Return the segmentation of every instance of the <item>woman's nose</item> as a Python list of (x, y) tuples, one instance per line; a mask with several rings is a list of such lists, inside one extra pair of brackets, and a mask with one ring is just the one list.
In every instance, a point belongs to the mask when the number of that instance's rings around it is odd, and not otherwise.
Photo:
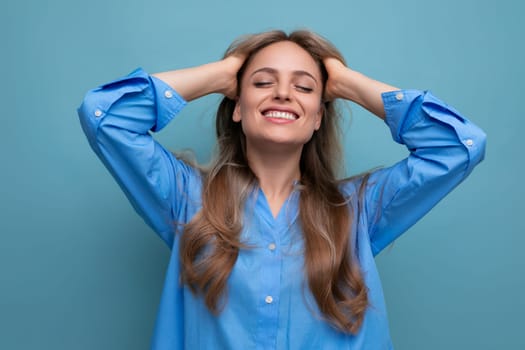
[(287, 101), (291, 99), (290, 97), (291, 97), (290, 85), (286, 83), (277, 83), (276, 85), (275, 83), (274, 94), (274, 99), (279, 100)]

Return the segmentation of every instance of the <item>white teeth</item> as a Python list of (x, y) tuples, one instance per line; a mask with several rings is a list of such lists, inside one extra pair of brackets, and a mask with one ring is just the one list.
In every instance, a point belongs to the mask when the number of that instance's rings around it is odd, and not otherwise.
[(276, 111), (272, 110), (265, 113), (264, 116), (270, 118), (276, 118), (290, 120), (294, 120), (296, 119), (296, 115), (292, 113), (281, 111)]

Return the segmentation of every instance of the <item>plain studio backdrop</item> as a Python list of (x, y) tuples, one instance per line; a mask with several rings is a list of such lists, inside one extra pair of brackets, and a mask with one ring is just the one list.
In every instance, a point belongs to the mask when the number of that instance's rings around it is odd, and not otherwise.
[[(200, 64), (219, 59), (229, 43), (241, 34), (277, 29), (309, 28), (327, 37), (341, 49), (350, 66), (370, 76), (403, 88), (429, 89), (484, 129), (489, 136), (486, 158), (471, 176), (377, 259), (385, 291), (394, 346), (401, 350), (484, 349), (524, 349), (525, 281), (523, 199), (524, 146), (523, 93), (525, 51), (522, 1), (443, 0), (299, 1), (184, 1), (74, 0), (22, 1), (3, 0), (0, 16), (1, 137), (0, 226), (0, 349), (148, 349), (168, 258), (168, 249), (135, 213), (118, 186), (89, 147), (79, 125), (76, 110), (87, 90), (126, 74), (140, 65), (150, 73)], [(346, 167), (349, 174), (392, 163), (406, 156), (406, 150), (392, 141), (386, 125), (352, 103), (346, 111), (345, 138)], [(220, 96), (213, 95), (190, 104), (157, 138), (171, 150), (193, 149), (199, 161), (207, 162), (214, 143), (213, 113)]]

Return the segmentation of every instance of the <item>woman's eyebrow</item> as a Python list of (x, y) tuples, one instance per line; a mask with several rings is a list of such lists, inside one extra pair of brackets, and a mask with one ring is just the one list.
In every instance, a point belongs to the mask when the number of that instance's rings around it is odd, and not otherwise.
[[(264, 67), (254, 71), (250, 76), (252, 76), (260, 72), (264, 72), (276, 75), (279, 72), (275, 69), (270, 67)], [(296, 70), (291, 73), (296, 76), (301, 76), (305, 75), (309, 77), (315, 81), (317, 84), (317, 79), (310, 73), (306, 71), (302, 70)]]

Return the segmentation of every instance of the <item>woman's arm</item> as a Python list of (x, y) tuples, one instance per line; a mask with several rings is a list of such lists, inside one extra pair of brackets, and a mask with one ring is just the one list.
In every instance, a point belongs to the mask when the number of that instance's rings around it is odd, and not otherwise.
[(422, 217), (470, 174), (473, 169), (484, 157), (486, 137), (483, 131), (454, 109), (427, 92), (414, 90), (400, 90), (391, 86), (371, 79), (346, 67), (339, 61), (331, 59), (326, 61), (329, 78), (326, 91), (327, 98), (342, 98), (354, 101), (383, 119), (390, 129), (394, 141), (405, 145), (410, 153), (408, 157), (389, 167), (375, 171), (370, 175), (363, 199), (365, 220), (373, 251), (377, 254)]
[(381, 94), (387, 92), (400, 89), (370, 78), (345, 66), (341, 61), (334, 58), (326, 58), (324, 62), (329, 78), (326, 85), (325, 96), (326, 100), (332, 100), (336, 98), (340, 98), (352, 101), (360, 105), (382, 119), (386, 118)]
[[(92, 148), (118, 183), (136, 210), (170, 247), (173, 242), (174, 222), (183, 223), (194, 213), (190, 212), (200, 200), (200, 177), (197, 171), (175, 157), (161, 145), (154, 140), (150, 133), (163, 129), (182, 109), (186, 103), (184, 98), (193, 99), (212, 92), (228, 93), (234, 95), (236, 87), (233, 60), (229, 59), (200, 67), (158, 74), (159, 78), (152, 76), (139, 69), (127, 76), (103, 85), (88, 92), (78, 110), (82, 127)], [(174, 88), (180, 89), (184, 95), (180, 96)], [(167, 84), (162, 79), (166, 80), (171, 86)]]
[(165, 72), (153, 74), (156, 77), (162, 80), (169, 85), (181, 95), (186, 101), (190, 101), (211, 93), (220, 93), (228, 97), (232, 98), (236, 97), (237, 84), (236, 75), (244, 61), (244, 57), (234, 56), (230, 56), (222, 60), (196, 67)]

